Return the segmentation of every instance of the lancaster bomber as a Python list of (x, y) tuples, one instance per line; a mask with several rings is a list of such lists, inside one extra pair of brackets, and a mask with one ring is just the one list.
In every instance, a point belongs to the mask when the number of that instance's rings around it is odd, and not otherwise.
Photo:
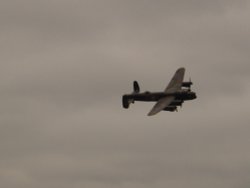
[(196, 93), (192, 91), (191, 90), (192, 81), (190, 80), (186, 82), (182, 81), (184, 80), (185, 68), (179, 68), (175, 73), (173, 77), (167, 87), (163, 92), (151, 92), (147, 91), (142, 93), (140, 93), (140, 88), (138, 82), (136, 81), (135, 80), (133, 84), (134, 90), (131, 94), (127, 94), (123, 95), (122, 99), (123, 107), (128, 109), (130, 104), (135, 102), (136, 101), (156, 101), (156, 103), (149, 113), (148, 112), (148, 116), (151, 116), (156, 114), (163, 110), (164, 111), (168, 111), (172, 112), (177, 111), (177, 106), (182, 106), (182, 103), (187, 100), (192, 100), (197, 98)]

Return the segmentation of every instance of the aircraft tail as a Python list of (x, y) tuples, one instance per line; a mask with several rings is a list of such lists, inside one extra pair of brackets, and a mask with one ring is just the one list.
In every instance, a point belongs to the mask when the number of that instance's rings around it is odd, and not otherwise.
[(140, 88), (138, 83), (139, 82), (135, 81), (133, 83), (133, 93), (139, 93), (140, 92)]
[[(125, 108), (129, 108), (129, 105), (132, 103), (134, 103), (134, 101), (133, 97), (130, 97), (130, 95), (123, 95), (122, 101), (123, 103), (123, 107)], [(136, 94), (140, 92), (140, 88), (138, 83), (139, 82), (135, 81), (133, 83), (133, 90), (132, 94)]]

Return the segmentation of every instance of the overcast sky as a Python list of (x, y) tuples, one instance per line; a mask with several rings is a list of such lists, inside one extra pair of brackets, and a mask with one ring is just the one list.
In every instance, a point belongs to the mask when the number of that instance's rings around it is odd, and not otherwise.
[[(244, 0), (86, 0), (0, 0), (0, 7), (0, 174), (0, 187), (8, 188), (132, 188), (249, 188), (250, 182), (250, 98), (250, 1)], [(150, 118), (146, 115), (155, 103), (136, 103), (127, 110), (122, 108), (121, 95), (132, 92), (132, 82), (137, 79), (142, 90), (163, 91), (178, 67), (186, 67), (186, 81), (191, 77), (194, 84), (192, 88), (199, 96), (196, 100), (186, 102), (178, 113), (162, 112)]]

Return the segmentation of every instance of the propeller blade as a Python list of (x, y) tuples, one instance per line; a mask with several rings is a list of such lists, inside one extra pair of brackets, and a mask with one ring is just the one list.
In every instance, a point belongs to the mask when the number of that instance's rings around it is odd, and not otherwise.
[(191, 85), (193, 84), (191, 80), (191, 77), (189, 77), (189, 81), (191, 84), (189, 86), (188, 91), (191, 91)]

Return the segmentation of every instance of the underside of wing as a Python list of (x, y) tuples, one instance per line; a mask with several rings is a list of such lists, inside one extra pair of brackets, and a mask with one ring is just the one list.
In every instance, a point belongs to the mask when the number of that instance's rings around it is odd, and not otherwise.
[(168, 96), (166, 97), (165, 97), (159, 100), (148, 114), (148, 116), (151, 116), (156, 114), (161, 111), (169, 105), (175, 98), (174, 96)]
[(186, 68), (179, 68), (175, 73), (173, 77), (167, 87), (164, 92), (175, 92), (181, 89), (183, 80), (184, 79), (185, 69)]

